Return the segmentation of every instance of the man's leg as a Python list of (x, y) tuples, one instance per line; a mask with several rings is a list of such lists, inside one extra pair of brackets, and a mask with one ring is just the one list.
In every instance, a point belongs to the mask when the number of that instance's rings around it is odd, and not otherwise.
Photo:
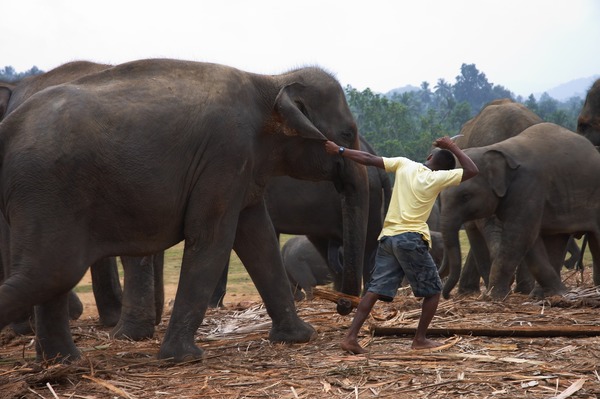
[(422, 311), (414, 339), (412, 345), (412, 349), (424, 349), (433, 348), (441, 345), (440, 343), (426, 338), (426, 332), (436, 312), (440, 297), (440, 293), (438, 293), (423, 299), (422, 307)]
[(345, 338), (341, 341), (341, 348), (354, 354), (359, 354), (364, 353), (367, 351), (358, 344), (358, 335), (362, 326), (369, 315), (374, 305), (379, 298), (379, 295), (371, 292), (366, 292), (362, 298), (358, 306), (353, 320)]

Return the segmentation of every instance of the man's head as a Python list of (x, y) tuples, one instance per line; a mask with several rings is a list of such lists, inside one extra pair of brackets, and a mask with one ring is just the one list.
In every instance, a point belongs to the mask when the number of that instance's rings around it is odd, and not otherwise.
[(450, 170), (456, 168), (456, 163), (454, 155), (449, 150), (443, 149), (434, 149), (427, 159), (425, 165), (432, 170)]

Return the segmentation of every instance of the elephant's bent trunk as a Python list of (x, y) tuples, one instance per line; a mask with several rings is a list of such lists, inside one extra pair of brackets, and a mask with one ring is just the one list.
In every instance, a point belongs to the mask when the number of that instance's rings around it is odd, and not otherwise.
[(448, 270), (448, 277), (444, 284), (442, 292), (444, 298), (449, 298), (449, 294), (456, 285), (459, 280), (461, 271), (461, 251), (459, 237), (459, 229), (443, 229), (444, 251), (444, 265)]

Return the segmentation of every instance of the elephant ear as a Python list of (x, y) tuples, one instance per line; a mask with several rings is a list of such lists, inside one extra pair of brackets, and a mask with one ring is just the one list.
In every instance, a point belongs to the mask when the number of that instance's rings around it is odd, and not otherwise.
[(328, 139), (314, 125), (306, 114), (305, 100), (301, 94), (306, 90), (306, 86), (299, 83), (292, 83), (282, 88), (276, 98), (274, 106), (275, 119), (279, 128), (285, 135), (292, 136), (299, 136), (305, 138), (325, 141)]
[(0, 86), (0, 120), (2, 120), (6, 112), (8, 107), (8, 103), (10, 99), (12, 92), (10, 88), (5, 86)]
[(507, 153), (497, 150), (489, 150), (483, 155), (484, 160), (486, 177), (494, 193), (499, 197), (504, 197), (512, 180), (513, 171), (520, 167), (519, 163)]

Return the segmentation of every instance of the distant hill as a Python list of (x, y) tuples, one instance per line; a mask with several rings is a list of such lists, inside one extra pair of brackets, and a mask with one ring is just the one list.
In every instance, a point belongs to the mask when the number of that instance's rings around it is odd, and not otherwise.
[(395, 94), (396, 94), (400, 95), (407, 92), (416, 91), (420, 90), (420, 87), (418, 87), (410, 85), (406, 85), (406, 86), (396, 88), (391, 90), (384, 94), (386, 98), (390, 98)]
[[(589, 77), (576, 79), (566, 83), (557, 86), (546, 91), (550, 97), (562, 102), (567, 100), (572, 97), (579, 97), (584, 99), (589, 89), (596, 80), (600, 78), (600, 75), (595, 75)], [(538, 100), (543, 93), (534, 93), (534, 95)]]

